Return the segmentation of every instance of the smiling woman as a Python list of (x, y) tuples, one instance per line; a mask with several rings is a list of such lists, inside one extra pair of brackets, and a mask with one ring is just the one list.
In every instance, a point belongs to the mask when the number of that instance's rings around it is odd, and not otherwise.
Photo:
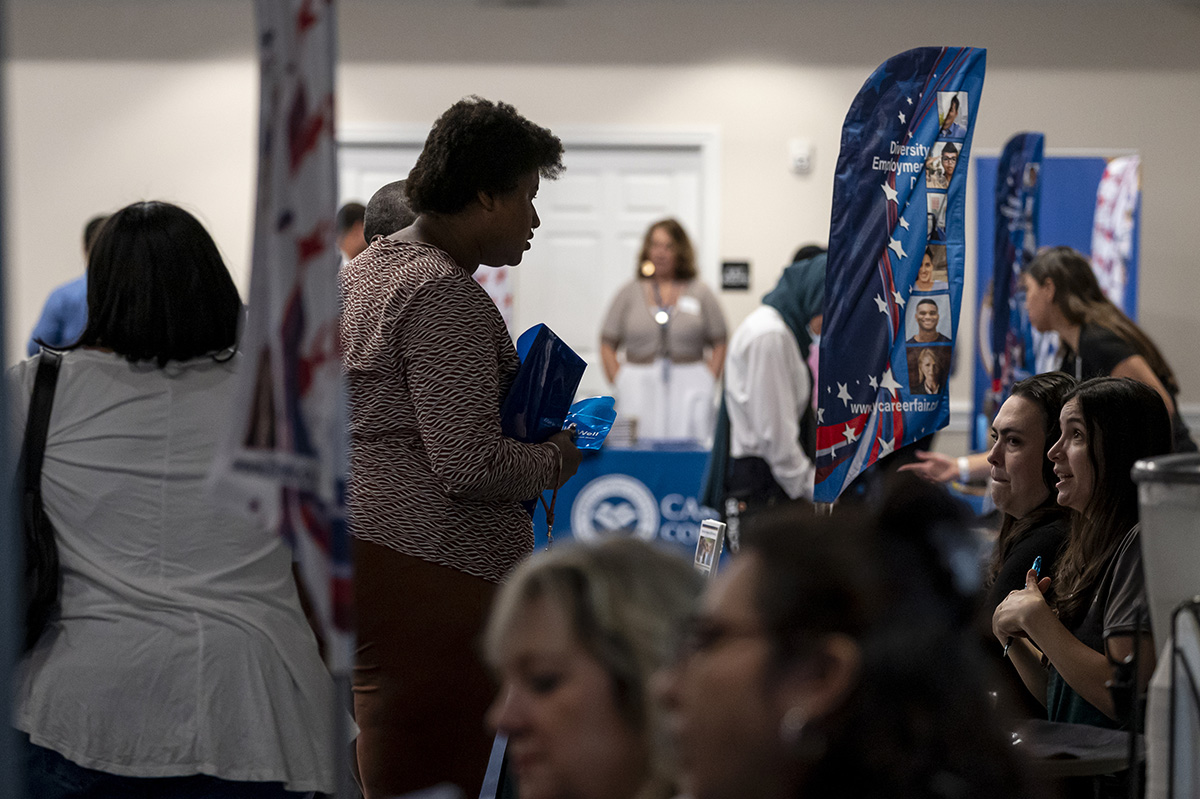
[[(1113, 677), (1110, 662), (1122, 662), (1137, 650), (1138, 684), (1144, 689), (1155, 663), (1155, 648), (1150, 634), (1140, 550), (1137, 491), (1130, 475), (1134, 461), (1171, 451), (1171, 427), (1166, 407), (1156, 390), (1129, 378), (1099, 378), (1082, 383), (1066, 397), (1060, 415), (1061, 434), (1048, 453), (1057, 479), (1055, 488), (1058, 503), (1075, 511), (1068, 541), (1051, 580), (1027, 571), (1025, 587), (1010, 594), (995, 611), (992, 630), (1001, 644), (1012, 638), (1010, 658), (1032, 694), (1046, 697), (1049, 720), (1109, 727), (1140, 724), (1140, 720), (1121, 717), (1106, 684)], [(1048, 603), (1044, 596), (1051, 584), (1056, 585), (1057, 597)]]
[(1064, 396), (1077, 385), (1070, 376), (1060, 372), (1051, 372), (1014, 383), (1009, 399), (1001, 407), (992, 425), (992, 446), (987, 452), (993, 501), (1004, 516), (991, 561), (987, 582), (990, 586), (988, 607), (994, 609), (1007, 594), (1024, 586), (1026, 572), (1037, 557), (1042, 559), (1043, 574), (1051, 574), (1066, 536), (1069, 511), (1057, 502), (1056, 477), (1047, 454), (1060, 435), (1059, 418)]

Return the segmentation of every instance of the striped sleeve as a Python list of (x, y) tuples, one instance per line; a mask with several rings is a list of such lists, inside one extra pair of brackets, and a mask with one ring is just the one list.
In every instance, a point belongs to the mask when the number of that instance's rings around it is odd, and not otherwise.
[(449, 496), (484, 501), (530, 500), (551, 484), (557, 465), (557, 453), (551, 444), (523, 444), (502, 435), (499, 421), (500, 357), (496, 342), (488, 335), (492, 328), (486, 314), (498, 314), (484, 292), (471, 281), (448, 277), (429, 280), (414, 292), (400, 321), (401, 350), (406, 353), (404, 368), (415, 411), (418, 431), (429, 458), (432, 471)]

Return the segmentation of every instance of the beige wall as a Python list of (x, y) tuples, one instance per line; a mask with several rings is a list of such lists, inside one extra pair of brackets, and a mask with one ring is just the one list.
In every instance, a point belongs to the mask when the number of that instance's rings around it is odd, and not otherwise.
[[(747, 314), (799, 242), (825, 240), (841, 120), (855, 92), (875, 65), (901, 48), (929, 44), (969, 44), (989, 48), (989, 69), (975, 135), (976, 152), (996, 152), (1016, 130), (1044, 130), (1051, 152), (1082, 148), (1135, 149), (1144, 156), (1141, 321), (1162, 347), (1184, 384), (1184, 405), (1200, 405), (1200, 285), (1192, 261), (1200, 167), (1187, 143), (1200, 125), (1200, 11), (1172, 3), (1063, 2), (1052, 6), (964, 2), (863, 3), (666, 0), (568, 2), (557, 8), (511, 10), (466, 0), (342, 0), (339, 118), (343, 125), (427, 124), (450, 103), (469, 92), (507, 100), (549, 127), (714, 128), (721, 138), (720, 258), (751, 260), (755, 284), (749, 295), (723, 295), (731, 323)], [(257, 89), (251, 0), (11, 0), (8, 30), (12, 57), (7, 70), (9, 361), (15, 357), (49, 288), (81, 271), (77, 233), (88, 215), (141, 198), (160, 197), (182, 202), (202, 216), (245, 287), (252, 204)], [(800, 177), (787, 172), (786, 141), (795, 135), (811, 139), (816, 151), (814, 172)], [(965, 401), (969, 387), (961, 376), (952, 388), (957, 408)], [(973, 225), (967, 231), (969, 260), (973, 257)]]

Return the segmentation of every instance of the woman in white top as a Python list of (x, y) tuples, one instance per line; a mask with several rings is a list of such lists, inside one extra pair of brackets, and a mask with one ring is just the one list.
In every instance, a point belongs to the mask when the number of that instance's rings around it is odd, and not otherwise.
[[(714, 387), (723, 367), (726, 350), (726, 322), (715, 295), (697, 278), (694, 251), (684, 228), (674, 219), (663, 219), (651, 225), (644, 237), (635, 278), (620, 289), (608, 308), (601, 332), (601, 355), (606, 378), (616, 386), (619, 415), (636, 419), (639, 438), (706, 440), (712, 432)], [(624, 364), (618, 357), (618, 350), (624, 350)]]
[[(26, 735), (27, 794), (39, 797), (290, 797), (334, 789), (333, 688), (299, 604), (289, 552), (275, 534), (227, 510), (204, 490), (217, 441), (229, 420), (240, 357), (234, 355), (241, 300), (213, 241), (197, 220), (176, 206), (153, 202), (130, 205), (108, 220), (89, 258), (89, 321), (80, 339), (63, 356), (49, 428), (42, 477), (43, 502), (56, 533), (62, 577), (60, 609), (22, 663), (15, 683), (15, 726)], [(23, 429), (40, 354), (9, 371), (13, 430)]]

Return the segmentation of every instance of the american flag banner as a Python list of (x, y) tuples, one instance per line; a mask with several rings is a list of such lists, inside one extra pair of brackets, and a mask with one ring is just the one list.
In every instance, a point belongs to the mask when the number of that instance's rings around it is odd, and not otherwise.
[(1037, 231), (1044, 143), (1044, 135), (1040, 133), (1020, 133), (1009, 139), (1002, 152), (998, 167), (995, 197), (994, 267), (992, 293), (991, 351), (993, 355), (992, 382), (985, 404), (984, 412), (990, 420), (1007, 397), (1013, 383), (1037, 373), (1035, 336), (1039, 335), (1032, 329), (1024, 303), (1024, 293), (1020, 280), (1021, 271), (1036, 253), (1038, 245)]
[(1106, 167), (1097, 190), (1091, 248), (1091, 263), (1098, 280), (1107, 298), (1132, 317), (1136, 317), (1136, 297), (1129, 289), (1135, 253), (1136, 214), (1140, 198), (1140, 158), (1137, 154), (1112, 159)]
[(963, 285), (966, 166), (984, 78), (986, 51), (976, 48), (915, 48), (886, 60), (867, 80), (853, 102), (845, 120), (835, 175), (819, 373), (817, 453), (814, 500), (832, 503), (853, 480), (879, 458), (944, 426), (949, 418), (947, 383)]
[(348, 676), (353, 665), (352, 570), (350, 543), (344, 512), (347, 463), (345, 388), (341, 370), (338, 337), (339, 299), (336, 281), (341, 257), (335, 243), (337, 199), (334, 123), (335, 4), (330, 0), (258, 0), (256, 7), (261, 74), (259, 158), (250, 301), (240, 347), (243, 363), (237, 407), (213, 479), (222, 500), (236, 503), (278, 531), (291, 547), (324, 642), (326, 660), (333, 675)]

